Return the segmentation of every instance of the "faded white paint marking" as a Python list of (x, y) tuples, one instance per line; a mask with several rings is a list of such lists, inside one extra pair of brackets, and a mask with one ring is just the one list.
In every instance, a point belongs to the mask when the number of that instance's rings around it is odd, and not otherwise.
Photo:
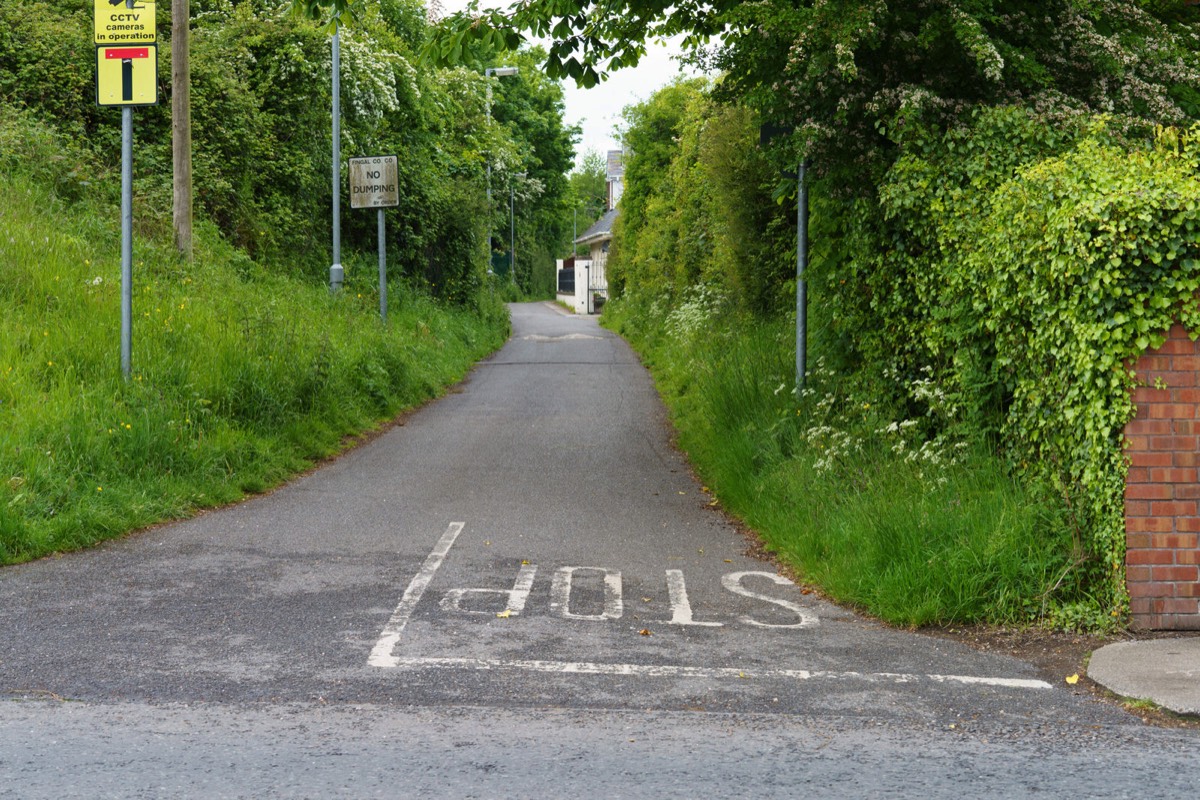
[[(617, 620), (623, 615), (622, 581), (620, 572), (597, 567), (578, 567), (566, 566), (556, 571), (551, 585), (550, 604), (551, 611), (559, 613), (565, 619), (592, 621)], [(570, 609), (570, 599), (574, 574), (580, 571), (603, 572), (603, 587), (604, 591), (603, 610), (601, 614), (583, 614), (573, 613)]]
[(862, 681), (872, 683), (954, 682), (971, 685), (981, 685), (1025, 689), (1051, 689), (1051, 684), (1038, 680), (968, 676), (927, 675), (894, 673), (871, 673), (798, 670), (790, 669), (715, 667), (696, 667), (680, 665), (657, 665), (592, 662), (570, 662), (539, 660), (506, 660), (502, 659), (417, 657), (393, 659), (394, 663), (387, 665), (405, 669), (463, 669), (481, 671), (495, 671), (502, 670), (557, 674), (579, 674), (617, 676), (716, 679), (792, 680), (797, 681), (824, 680)]
[(998, 686), (1013, 688), (1050, 688), (1050, 684), (1043, 681), (1030, 679), (1018, 679), (984, 678), (969, 676), (943, 675), (927, 675), (928, 679), (938, 682), (954, 682), (966, 684), (974, 684)]
[(538, 565), (522, 565), (512, 589), (462, 588), (453, 589), (447, 592), (440, 602), (440, 607), (444, 610), (465, 613), (490, 615), (497, 612), (486, 610), (463, 609), (460, 604), (466, 595), (500, 595), (506, 597), (506, 604), (502, 614), (507, 617), (520, 615), (524, 609), (532, 588)]
[(779, 585), (795, 586), (792, 582), (785, 577), (773, 573), (765, 572), (745, 571), (726, 574), (721, 579), (722, 585), (729, 591), (735, 594), (764, 601), (779, 606), (792, 612), (800, 618), (800, 622), (791, 624), (773, 624), (760, 622), (748, 616), (739, 617), (741, 621), (751, 626), (763, 628), (788, 629), (816, 627), (820, 624), (818, 618), (810, 611), (793, 602), (752, 591), (741, 585), (744, 579), (752, 576), (765, 578)]
[(697, 621), (693, 619), (693, 613), (687, 593), (683, 572), (679, 570), (666, 570), (666, 579), (672, 613), (672, 619), (661, 623), (684, 626), (723, 627), (721, 622)]
[(398, 662), (393, 652), (405, 627), (421, 598), (458, 536), (465, 526), (465, 522), (452, 522), (447, 529), (408, 586), (392, 616), (386, 625), (368, 660), (369, 666), (386, 667), (396, 666)]
[(522, 337), (525, 341), (546, 342), (555, 342), (579, 340), (601, 340), (605, 337), (593, 335), (576, 333), (552, 336), (541, 334), (530, 334)]

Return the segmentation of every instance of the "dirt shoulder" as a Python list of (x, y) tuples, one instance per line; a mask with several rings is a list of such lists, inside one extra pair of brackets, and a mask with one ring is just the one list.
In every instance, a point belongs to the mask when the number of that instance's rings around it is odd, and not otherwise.
[(1200, 635), (1187, 632), (1151, 632), (1121, 633), (1106, 637), (1028, 629), (1009, 629), (986, 626), (955, 626), (944, 628), (923, 628), (921, 633), (962, 643), (980, 651), (1004, 654), (1032, 663), (1037, 667), (1042, 679), (1056, 686), (1068, 686), (1067, 677), (1078, 675), (1080, 680), (1070, 688), (1077, 693), (1089, 693), (1101, 700), (1121, 707), (1147, 724), (1167, 728), (1200, 730), (1200, 717), (1176, 715), (1145, 701), (1120, 697), (1087, 677), (1087, 665), (1092, 652), (1108, 644), (1123, 641), (1147, 639), (1188, 637)]

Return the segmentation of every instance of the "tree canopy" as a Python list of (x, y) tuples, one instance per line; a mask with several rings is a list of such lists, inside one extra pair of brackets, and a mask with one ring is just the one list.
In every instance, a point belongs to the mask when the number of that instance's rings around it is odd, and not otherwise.
[(650, 0), (528, 0), (505, 9), (470, 8), (446, 20), (427, 53), (454, 62), (470, 40), (512, 47), (528, 36), (551, 39), (544, 66), (551, 77), (571, 77), (584, 86), (596, 85), (610, 71), (637, 64), (648, 39), (682, 34), (695, 59), (725, 75), (718, 95), (737, 99), (755, 110), (764, 121), (796, 128), (782, 150), (789, 160), (817, 154), (826, 163), (861, 166), (887, 164), (893, 143), (915, 124), (945, 125), (978, 105), (1014, 104), (1116, 114), (1153, 123), (1180, 123), (1200, 112), (1200, 63), (1196, 54), (1200, 12), (1186, 0), (917, 0), (901, 3), (882, 0), (761, 0), (753, 3)]

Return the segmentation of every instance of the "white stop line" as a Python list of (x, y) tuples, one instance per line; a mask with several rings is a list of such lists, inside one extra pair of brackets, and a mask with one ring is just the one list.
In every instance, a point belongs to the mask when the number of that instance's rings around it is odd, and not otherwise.
[[(481, 671), (519, 671), (537, 673), (724, 680), (776, 680), (799, 681), (826, 680), (901, 684), (919, 682), (952, 683), (1024, 689), (1050, 689), (1052, 685), (1042, 680), (953, 675), (889, 673), (862, 673), (850, 671), (818, 671), (787, 669), (720, 667), (533, 660), (436, 657), (397, 657), (395, 651), (403, 631), (427, 588), (465, 526), (464, 522), (452, 522), (408, 586), (369, 656), (368, 666), (408, 670), (431, 669), (455, 669)], [(692, 620), (685, 589), (675, 575), (667, 573), (675, 624), (710, 625)], [(522, 570), (516, 588), (517, 598), (511, 601), (507, 611), (520, 613), (532, 581), (532, 570)], [(568, 568), (559, 575), (566, 575), (552, 589), (555, 604), (565, 609), (568, 604), (570, 574), (575, 568)], [(609, 620), (619, 616), (615, 603), (606, 600), (606, 612), (599, 615), (565, 614), (566, 619)], [(457, 608), (467, 590), (452, 590), (443, 601), (443, 608)], [(801, 624), (775, 627), (808, 627), (817, 625), (816, 619), (806, 613)], [(770, 576), (783, 582), (788, 582), (780, 576)]]

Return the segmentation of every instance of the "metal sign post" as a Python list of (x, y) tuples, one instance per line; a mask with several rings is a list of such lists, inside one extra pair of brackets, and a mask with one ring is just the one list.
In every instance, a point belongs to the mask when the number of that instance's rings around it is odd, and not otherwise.
[(398, 179), (398, 156), (386, 155), (349, 158), (349, 173), (351, 209), (377, 208), (380, 314), (381, 320), (386, 323), (387, 315), (387, 287), (385, 223), (384, 208), (399, 206)]
[(377, 227), (379, 270), (379, 296), (381, 321), (386, 324), (387, 318), (387, 280), (386, 257), (385, 217), (383, 208), (378, 208), (377, 213)]
[(132, 322), (132, 122), (132, 109), (127, 107), (122, 109), (122, 153), (121, 186), (121, 331), (120, 349), (122, 373), (127, 381), (131, 376)]
[(121, 224), (121, 318), (120, 357), (122, 374), (127, 381), (132, 371), (132, 207), (133, 107), (158, 104), (157, 81), (156, 10), (154, 0), (94, 0), (94, 43), (96, 47), (96, 103), (101, 106), (117, 106), (122, 108)]

